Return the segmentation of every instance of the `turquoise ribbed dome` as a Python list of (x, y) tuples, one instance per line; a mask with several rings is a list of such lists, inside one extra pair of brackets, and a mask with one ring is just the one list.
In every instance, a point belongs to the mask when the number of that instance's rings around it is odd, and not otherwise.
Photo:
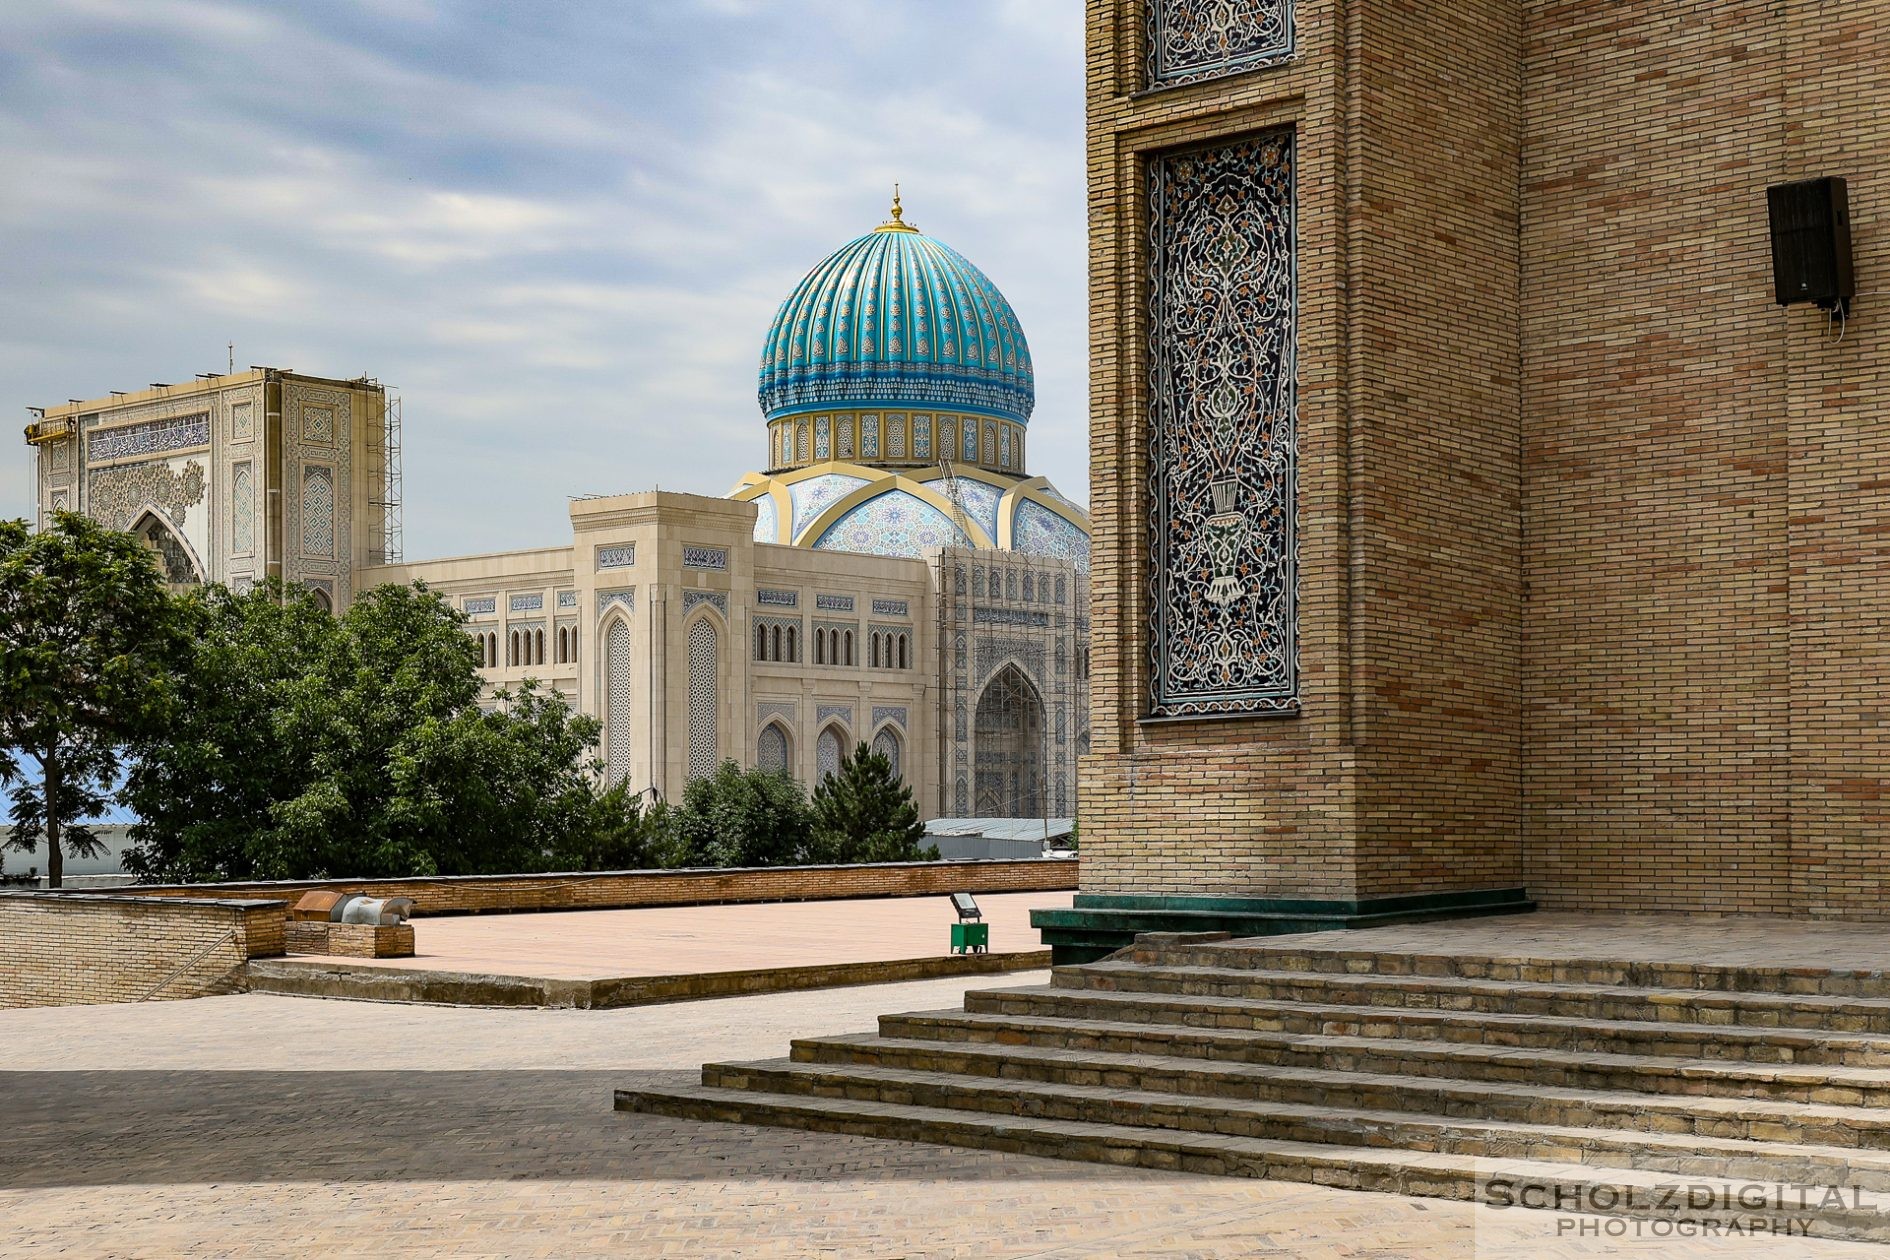
[(768, 419), (828, 408), (945, 408), (1026, 423), (1034, 405), (1034, 382), (1027, 343), (1012, 307), (986, 275), (952, 248), (904, 223), (896, 200), (891, 221), (841, 247), (809, 272), (780, 306), (764, 344), (759, 376), (758, 400)]

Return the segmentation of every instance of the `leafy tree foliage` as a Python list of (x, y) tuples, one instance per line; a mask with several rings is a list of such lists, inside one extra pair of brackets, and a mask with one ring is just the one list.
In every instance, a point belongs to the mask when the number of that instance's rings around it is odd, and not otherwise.
[(642, 824), (618, 798), (594, 790), (596, 723), (532, 684), (500, 693), (493, 711), (480, 710), (477, 648), (461, 628), (464, 616), (422, 587), (383, 587), (363, 593), (340, 619), (330, 616), (303, 593), (272, 583), (240, 595), (213, 586), (192, 594), (188, 607), (195, 646), (177, 681), (180, 705), (164, 736), (141, 742), (126, 793), (138, 816), (126, 864), (145, 879), (202, 880), (447, 875), (548, 869), (611, 833), (619, 844)]
[[(25, 520), (0, 521), (0, 778), (13, 785), (9, 847), (32, 853), (45, 840), (49, 885), (61, 886), (65, 852), (93, 855), (103, 847), (81, 820), (100, 814), (120, 771), (120, 748), (156, 729), (171, 706), (170, 665), (180, 643), (176, 606), (161, 582), (151, 552), (129, 534), (109, 530), (78, 514), (57, 513), (49, 529), (35, 533)], [(26, 781), (19, 759), (22, 754), (38, 762), (38, 781)]]
[(674, 836), (676, 858), (684, 866), (727, 867), (789, 865), (809, 861), (812, 815), (800, 784), (786, 773), (758, 769), (744, 771), (733, 760), (724, 762), (714, 773), (690, 781), (680, 808), (668, 812), (667, 823)]
[(936, 846), (919, 847), (925, 831), (910, 788), (895, 774), (888, 759), (861, 743), (842, 760), (836, 772), (823, 778), (814, 791), (811, 861), (833, 864), (934, 860), (940, 857)]

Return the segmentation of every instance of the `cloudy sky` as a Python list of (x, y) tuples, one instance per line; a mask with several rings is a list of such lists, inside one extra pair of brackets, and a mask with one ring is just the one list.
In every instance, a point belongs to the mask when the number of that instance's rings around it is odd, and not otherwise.
[[(1031, 462), (1079, 500), (1087, 491), (1081, 0), (333, 0), (244, 4), (186, 0), (3, 0), (0, 26), (0, 401), (20, 426), (25, 408), (223, 369), (230, 341), (237, 361), (341, 377), (368, 373), (397, 388), (405, 403), (406, 538), (409, 558), (555, 543), (567, 537), (566, 497), (661, 487), (720, 494), (764, 455), (753, 384), (761, 336), (781, 297), (825, 253), (884, 219), (891, 183), (901, 181), (908, 218), (978, 262), (1014, 303), (1033, 348), (1038, 386)], [(0, 429), (0, 515), (31, 514), (30, 454)]]

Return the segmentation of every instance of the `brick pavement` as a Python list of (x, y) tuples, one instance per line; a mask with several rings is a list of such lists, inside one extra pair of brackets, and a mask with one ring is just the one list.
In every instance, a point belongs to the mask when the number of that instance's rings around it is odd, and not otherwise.
[[(613, 1114), (610, 1089), (642, 1080), (681, 1079), (702, 1059), (772, 1055), (792, 1036), (866, 1028), (881, 1011), (952, 1005), (964, 982), (939, 981), (604, 1011), (482, 1010), (319, 1001), (252, 995), (141, 1005), (0, 1011), (0, 1253), (9, 1256), (384, 1254), (838, 1257), (1408, 1257), (1719, 1256), (1740, 1253), (1717, 1244), (1660, 1244), (1638, 1252), (1544, 1235), (1554, 1218), (1426, 1200), (1095, 1166), (882, 1141)], [(1854, 1244), (1770, 1244), (1768, 1259), (1890, 1255)]]

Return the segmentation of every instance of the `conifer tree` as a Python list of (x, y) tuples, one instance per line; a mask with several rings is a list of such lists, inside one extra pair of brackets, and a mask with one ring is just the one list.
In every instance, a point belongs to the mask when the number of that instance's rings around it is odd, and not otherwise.
[(925, 833), (910, 787), (896, 776), (888, 759), (861, 742), (840, 764), (836, 772), (823, 778), (813, 794), (814, 822), (810, 857), (814, 862), (838, 864), (934, 860), (940, 857), (935, 846), (919, 847)]

